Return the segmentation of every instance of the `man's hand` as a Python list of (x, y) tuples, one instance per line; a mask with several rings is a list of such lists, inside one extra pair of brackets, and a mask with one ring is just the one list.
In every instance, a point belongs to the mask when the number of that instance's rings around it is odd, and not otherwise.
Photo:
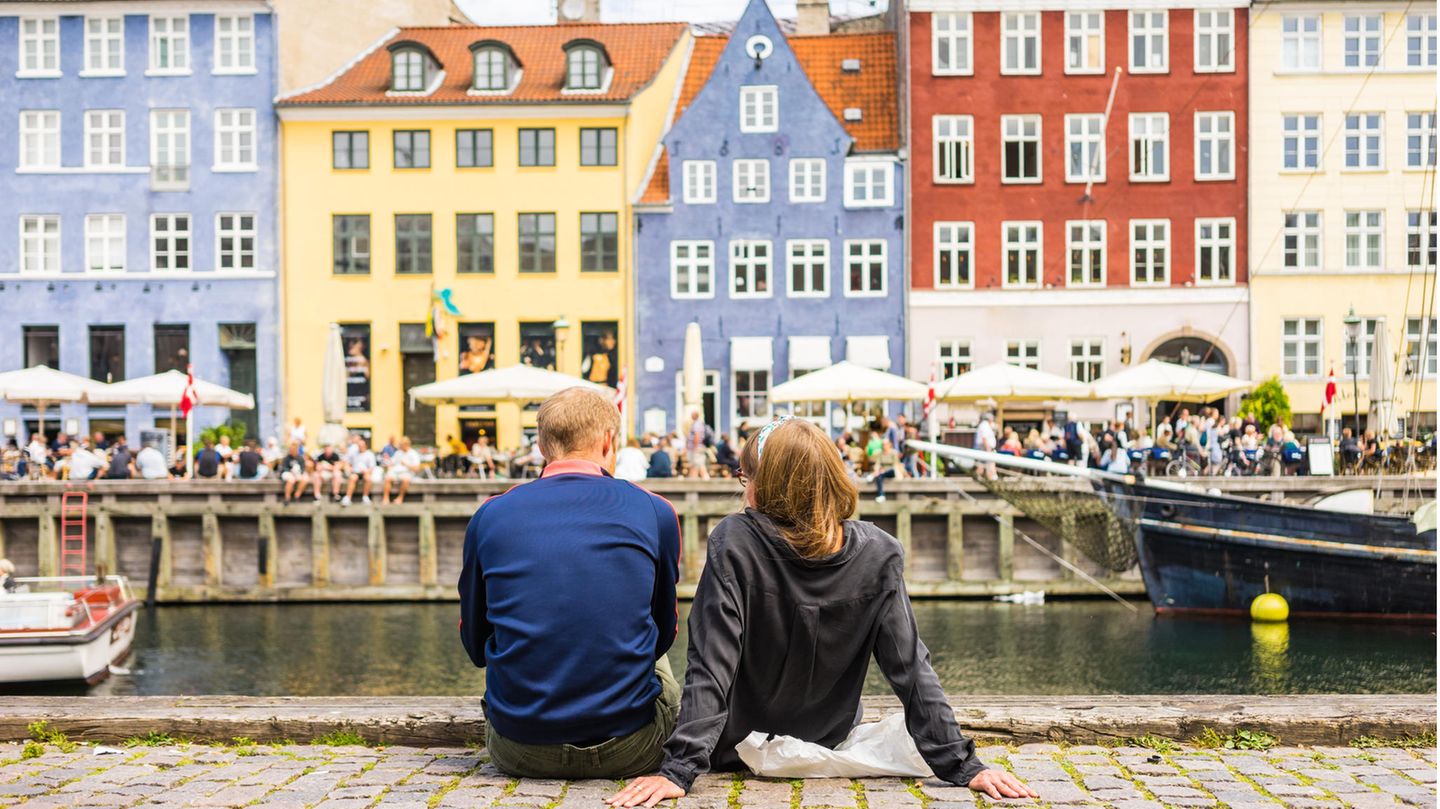
[(983, 793), (996, 800), (1004, 798), (1039, 798), (1038, 794), (1012, 774), (1005, 770), (992, 768), (985, 770), (973, 777), (968, 786), (973, 790)]
[(661, 801), (685, 796), (686, 791), (663, 776), (656, 775), (641, 777), (633, 780), (623, 789), (605, 802), (612, 807), (635, 807), (643, 804), (646, 807), (654, 807)]

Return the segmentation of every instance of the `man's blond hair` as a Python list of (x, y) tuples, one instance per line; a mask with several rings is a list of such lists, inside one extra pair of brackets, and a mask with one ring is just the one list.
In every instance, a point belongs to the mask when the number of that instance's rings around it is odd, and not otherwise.
[(560, 391), (546, 399), (542, 404), (537, 415), (538, 439), (542, 455), (549, 461), (560, 459), (573, 452), (587, 450), (599, 444), (607, 431), (618, 434), (620, 418), (617, 408), (605, 395), (593, 389), (577, 386)]

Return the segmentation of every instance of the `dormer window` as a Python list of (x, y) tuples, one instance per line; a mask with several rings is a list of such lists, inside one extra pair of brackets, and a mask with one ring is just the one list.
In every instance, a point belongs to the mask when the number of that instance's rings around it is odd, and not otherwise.
[(570, 44), (566, 49), (567, 53), (566, 90), (601, 90), (605, 83), (606, 73), (609, 68), (608, 60), (603, 50), (597, 43), (584, 42)]
[(505, 92), (511, 89), (518, 66), (509, 49), (500, 43), (478, 43), (472, 47), (474, 62), (474, 78), (473, 89), (482, 92)]
[(426, 61), (424, 55), (418, 49), (404, 48), (392, 52), (392, 90), (399, 92), (416, 92), (423, 91), (426, 85)]

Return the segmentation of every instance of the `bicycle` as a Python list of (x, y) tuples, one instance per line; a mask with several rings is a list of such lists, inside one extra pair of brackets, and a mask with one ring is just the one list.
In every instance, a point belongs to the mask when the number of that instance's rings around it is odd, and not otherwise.
[(1200, 452), (1198, 448), (1192, 450), (1190, 447), (1182, 445), (1165, 467), (1165, 475), (1173, 477), (1192, 477), (1201, 475), (1204, 470), (1201, 464), (1191, 456)]

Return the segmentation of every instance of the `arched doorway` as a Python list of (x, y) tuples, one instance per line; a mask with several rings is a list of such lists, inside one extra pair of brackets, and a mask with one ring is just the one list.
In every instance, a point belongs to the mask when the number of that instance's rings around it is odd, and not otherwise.
[[(1169, 338), (1152, 349), (1148, 358), (1226, 375), (1230, 375), (1230, 361), (1227, 352), (1218, 344), (1203, 337), (1191, 335)], [(1184, 408), (1194, 411), (1199, 407), (1207, 406), (1216, 408), (1225, 414), (1227, 401), (1223, 397), (1203, 404), (1162, 401), (1157, 404), (1156, 411), (1157, 417), (1164, 419)]]

